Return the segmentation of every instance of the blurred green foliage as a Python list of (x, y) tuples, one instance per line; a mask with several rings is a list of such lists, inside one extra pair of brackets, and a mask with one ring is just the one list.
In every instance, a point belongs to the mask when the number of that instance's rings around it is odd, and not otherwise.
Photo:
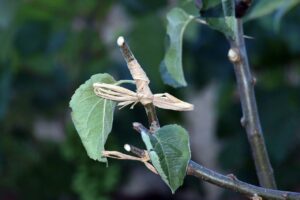
[[(117, 79), (129, 79), (129, 74), (115, 44), (115, 40), (120, 33), (125, 35), (138, 59), (151, 79), (153, 91), (167, 91), (179, 97), (183, 95), (185, 89), (175, 90), (164, 85), (159, 75), (159, 65), (164, 55), (165, 21), (166, 12), (174, 6), (171, 1), (129, 0), (118, 1), (76, 0), (72, 1), (64, 0), (0, 0), (0, 7), (0, 145), (0, 199), (109, 199), (113, 194), (118, 192), (119, 185), (128, 177), (123, 175), (134, 166), (125, 162), (110, 162), (109, 168), (88, 158), (70, 119), (68, 105), (71, 96), (77, 87), (93, 74), (106, 72), (110, 73)], [(257, 99), (266, 140), (279, 188), (299, 191), (300, 161), (299, 155), (300, 145), (299, 131), (300, 127), (300, 48), (299, 41), (300, 25), (300, 7), (294, 7), (286, 14), (278, 31), (274, 31), (274, 13), (246, 23), (244, 33), (255, 38), (247, 40), (250, 60), (258, 80), (257, 88)], [(253, 183), (257, 183), (245, 133), (239, 123), (241, 112), (232, 67), (227, 60), (227, 51), (229, 46), (222, 35), (203, 26), (198, 28), (188, 27), (183, 46), (183, 65), (187, 81), (190, 87), (199, 91), (211, 81), (216, 81), (220, 84), (218, 100), (218, 139), (224, 143), (219, 162), (224, 171), (233, 172), (241, 179)], [(119, 150), (126, 141), (141, 147), (139, 137), (132, 133), (131, 124), (134, 120), (146, 124), (143, 108), (137, 106), (136, 110), (117, 112), (112, 135), (108, 145), (109, 149)], [(172, 122), (180, 123), (182, 116), (175, 112), (158, 111), (162, 125)], [(39, 135), (48, 132), (49, 123), (54, 121), (61, 135), (43, 138)], [(46, 123), (41, 130), (37, 128), (42, 117)], [(193, 1), (178, 1), (184, 8)]]

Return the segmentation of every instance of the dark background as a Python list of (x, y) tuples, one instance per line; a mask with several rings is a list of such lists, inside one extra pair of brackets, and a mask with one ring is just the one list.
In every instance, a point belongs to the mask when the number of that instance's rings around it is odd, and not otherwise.
[[(161, 124), (178, 123), (191, 131), (193, 159), (224, 174), (233, 173), (240, 179), (257, 185), (257, 180), (245, 132), (240, 125), (241, 111), (232, 67), (227, 59), (228, 43), (221, 34), (195, 23), (189, 26), (185, 36), (183, 50), (184, 68), (189, 87), (176, 90), (163, 84), (159, 72), (159, 65), (164, 55), (165, 39), (165, 15), (175, 5), (177, 1), (125, 0), (121, 1), (79, 0), (0, 0), (0, 7), (0, 200), (36, 199), (81, 199), (85, 200), (102, 199), (246, 199), (232, 192), (209, 187), (195, 178), (187, 177), (184, 186), (173, 196), (159, 178), (149, 172), (138, 162), (109, 160), (109, 167), (89, 159), (81, 143), (70, 118), (69, 101), (76, 88), (93, 74), (108, 72), (118, 79), (129, 79), (130, 76), (116, 44), (116, 38), (121, 34), (126, 37), (131, 48), (151, 79), (151, 86), (154, 92), (168, 92), (195, 104), (195, 111), (183, 114), (171, 111), (158, 111)], [(300, 51), (299, 36), (300, 8), (294, 8), (284, 18), (278, 31), (274, 30), (272, 15), (245, 23), (245, 33), (255, 39), (246, 39), (252, 69), (258, 80), (256, 88), (257, 100), (266, 141), (278, 186), (282, 190), (300, 191)], [(135, 111), (128, 108), (116, 112), (113, 130), (108, 141), (107, 150), (122, 150), (124, 143), (130, 143), (144, 148), (140, 138), (131, 128), (131, 122), (138, 121), (147, 124), (147, 120), (142, 107), (137, 105)]]

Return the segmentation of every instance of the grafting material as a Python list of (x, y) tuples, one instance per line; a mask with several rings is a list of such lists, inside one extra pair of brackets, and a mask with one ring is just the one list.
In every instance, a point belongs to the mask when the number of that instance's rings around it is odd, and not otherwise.
[[(131, 107), (132, 108), (139, 102), (140, 102), (144, 105), (145, 105), (150, 102), (154, 104), (154, 106), (164, 109), (166, 109), (178, 111), (186, 111), (193, 110), (193, 105), (186, 102), (182, 101), (175, 97), (167, 93), (157, 94), (152, 95), (140, 93), (137, 93), (120, 86), (110, 84), (102, 83), (94, 83), (93, 85), (95, 94), (100, 97), (103, 98), (119, 102), (118, 105), (119, 107), (120, 105), (120, 109), (128, 105), (132, 104)], [(148, 102), (145, 104), (143, 103)]]
[(154, 106), (164, 109), (179, 111), (186, 111), (193, 110), (193, 105), (186, 102), (182, 101), (175, 97), (167, 93), (155, 94), (153, 95), (149, 87), (150, 81), (145, 72), (135, 58), (129, 47), (126, 43), (124, 37), (119, 37), (117, 42), (119, 47), (126, 62), (133, 79), (134, 79), (137, 89), (136, 93), (123, 87), (111, 84), (99, 83), (94, 83), (93, 85), (95, 94), (100, 97), (111, 100), (119, 102), (118, 105), (122, 108), (128, 105), (132, 104), (131, 107), (132, 108), (139, 102), (144, 105), (153, 103)]

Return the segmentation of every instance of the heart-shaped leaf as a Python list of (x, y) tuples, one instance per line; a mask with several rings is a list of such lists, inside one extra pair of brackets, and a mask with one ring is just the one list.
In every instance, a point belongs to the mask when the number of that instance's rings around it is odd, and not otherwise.
[(188, 134), (186, 130), (180, 126), (173, 124), (175, 125), (167, 125), (157, 130), (154, 134), (150, 134), (146, 132), (142, 132), (142, 138), (145, 144), (150, 156), (151, 161), (158, 173), (167, 185), (169, 186), (173, 194), (178, 187), (182, 185), (185, 177), (188, 164), (189, 160), (191, 159), (191, 155), (189, 142), (189, 138)]
[(167, 35), (169, 44), (163, 60), (160, 66), (161, 74), (165, 83), (174, 87), (179, 87), (186, 86), (187, 84), (184, 76), (182, 64), (182, 48), (183, 34), (187, 26), (194, 18), (194, 16), (187, 14), (183, 9), (179, 8), (173, 8), (167, 15)]
[(93, 159), (103, 162), (107, 162), (106, 158), (102, 157), (102, 152), (108, 136), (112, 128), (113, 118), (113, 114), (116, 103), (110, 100), (104, 99), (96, 96), (94, 92), (93, 83), (99, 82), (104, 83), (115, 83), (115, 80), (108, 74), (98, 74), (94, 75), (77, 89), (70, 102), (70, 106), (72, 109), (72, 119), (76, 129), (87, 152), (88, 156)]
[(236, 24), (235, 9), (235, 1), (233, 0), (203, 0), (202, 3), (202, 7), (200, 11), (201, 16), (205, 19), (207, 23), (211, 28), (219, 31), (223, 33), (227, 38), (234, 39), (234, 33)]

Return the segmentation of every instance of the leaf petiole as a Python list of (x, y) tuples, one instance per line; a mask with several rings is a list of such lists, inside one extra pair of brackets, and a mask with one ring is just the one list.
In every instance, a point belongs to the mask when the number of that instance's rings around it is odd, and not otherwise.
[(113, 85), (117, 85), (118, 86), (122, 84), (128, 84), (126, 83), (133, 84), (135, 85), (136, 84), (134, 80), (119, 80), (119, 81), (113, 84)]

